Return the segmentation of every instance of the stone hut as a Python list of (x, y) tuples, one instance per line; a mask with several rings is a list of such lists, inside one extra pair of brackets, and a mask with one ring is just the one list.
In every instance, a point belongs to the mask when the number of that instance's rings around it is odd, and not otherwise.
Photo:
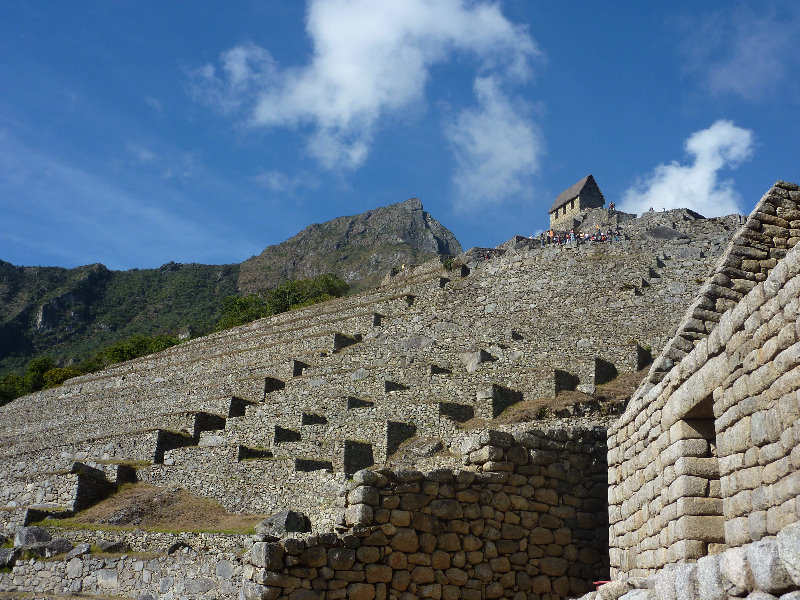
[(603, 208), (605, 201), (603, 195), (591, 174), (590, 174), (560, 193), (549, 211), (550, 221), (550, 227), (554, 229), (572, 229), (572, 220), (575, 215), (590, 208)]

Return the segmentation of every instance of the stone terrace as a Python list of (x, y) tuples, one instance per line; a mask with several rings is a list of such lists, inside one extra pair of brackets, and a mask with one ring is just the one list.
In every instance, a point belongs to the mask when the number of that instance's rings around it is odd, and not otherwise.
[[(679, 236), (650, 235), (639, 220), (630, 221), (630, 238), (617, 243), (540, 248), (537, 241), (517, 237), (494, 251), (491, 260), (473, 260), (468, 252), (448, 271), (439, 260), (398, 272), (373, 291), (287, 313), (185, 343), (159, 354), (129, 362), (16, 401), (0, 409), (0, 477), (3, 481), (1, 522), (10, 528), (25, 507), (73, 508), (80, 486), (60, 483), (64, 478), (130, 478), (134, 466), (139, 480), (180, 485), (215, 498), (234, 511), (270, 512), (285, 508), (304, 509), (315, 515), (315, 526), (328, 526), (341, 518), (340, 484), (357, 469), (385, 462), (403, 441), (416, 436), (442, 438), (447, 446), (464, 437), (459, 424), (473, 418), (490, 419), (520, 399), (551, 398), (564, 388), (588, 390), (618, 373), (637, 370), (662, 349), (732, 235), (731, 218), (700, 220), (662, 213), (657, 227), (672, 223)], [(76, 461), (97, 470), (81, 470)]]

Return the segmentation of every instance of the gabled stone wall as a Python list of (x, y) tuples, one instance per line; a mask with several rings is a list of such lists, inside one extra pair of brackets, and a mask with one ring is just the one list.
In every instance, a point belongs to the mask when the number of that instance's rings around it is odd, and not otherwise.
[(609, 430), (609, 495), (611, 576), (646, 576), (667, 565), (692, 561), (771, 536), (800, 519), (800, 252), (800, 187), (780, 181), (759, 203), (718, 264), (718, 269), (687, 313), (675, 338), (655, 362), (649, 379), (634, 396), (622, 417)]

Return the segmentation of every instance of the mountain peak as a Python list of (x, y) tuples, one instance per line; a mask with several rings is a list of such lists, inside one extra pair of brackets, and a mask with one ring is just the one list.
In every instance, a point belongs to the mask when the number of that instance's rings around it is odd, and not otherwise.
[(278, 285), (287, 279), (310, 278), (326, 273), (335, 273), (357, 289), (363, 289), (377, 283), (386, 271), (401, 264), (418, 263), (438, 255), (455, 255), (461, 252), (461, 245), (452, 233), (423, 209), (422, 201), (414, 197), (402, 202), (373, 209), (357, 215), (339, 217), (327, 222), (307, 227), (285, 242), (266, 248), (261, 254), (242, 263), (239, 280), (239, 288), (242, 293), (251, 293)]

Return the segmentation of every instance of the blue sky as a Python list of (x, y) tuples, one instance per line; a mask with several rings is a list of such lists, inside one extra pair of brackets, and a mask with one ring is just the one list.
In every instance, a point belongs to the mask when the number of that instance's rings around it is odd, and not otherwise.
[(591, 172), (607, 199), (633, 211), (688, 206), (708, 216), (748, 211), (776, 179), (800, 180), (800, 6), (797, 2), (564, 2), (435, 0), (311, 0), (307, 2), (102, 1), (50, 2), (8, 0), (0, 6), (0, 258), (18, 265), (72, 266), (101, 262), (114, 269), (156, 267), (166, 262), (237, 263), (315, 223), (415, 197), (467, 247), (496, 245), (516, 234), (528, 235), (547, 226), (547, 210), (560, 191)]

